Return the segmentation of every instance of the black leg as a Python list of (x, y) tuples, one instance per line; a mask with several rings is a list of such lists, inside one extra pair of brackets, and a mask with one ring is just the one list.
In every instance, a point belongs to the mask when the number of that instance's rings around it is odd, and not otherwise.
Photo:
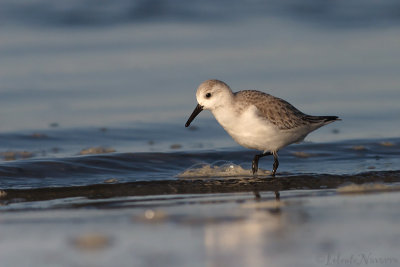
[[(264, 153), (255, 155), (253, 160), (252, 163), (252, 168), (253, 176), (256, 172), (257, 174), (258, 168), (258, 162), (260, 158), (268, 155), (272, 155), (272, 153), (270, 152), (266, 152)], [(275, 156), (274, 157), (275, 159)]]
[(275, 191), (275, 195), (276, 201), (280, 201), (280, 195), (279, 191)]
[(275, 176), (277, 168), (278, 168), (279, 164), (277, 152), (273, 152), (272, 155), (273, 153), (274, 160), (273, 167), (272, 176)]
[(252, 163), (252, 170), (253, 176), (258, 170), (258, 163), (260, 156), (261, 155), (255, 155), (253, 160)]

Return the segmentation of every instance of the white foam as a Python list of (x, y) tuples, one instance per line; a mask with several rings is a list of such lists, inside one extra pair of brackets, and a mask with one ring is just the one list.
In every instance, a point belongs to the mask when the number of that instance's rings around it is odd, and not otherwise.
[[(179, 178), (201, 178), (224, 177), (253, 177), (252, 170), (250, 169), (246, 169), (239, 165), (226, 161), (218, 161), (211, 164), (203, 163), (197, 164), (190, 167), (181, 173), (176, 176)], [(271, 174), (271, 172), (266, 170), (259, 169), (257, 173), (258, 176), (267, 176)]]

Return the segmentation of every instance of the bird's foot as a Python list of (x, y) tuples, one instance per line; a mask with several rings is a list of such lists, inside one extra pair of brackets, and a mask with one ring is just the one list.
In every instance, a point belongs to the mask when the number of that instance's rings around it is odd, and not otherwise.
[(256, 155), (253, 160), (252, 163), (252, 171), (253, 175), (256, 175), (258, 170), (258, 165), (259, 157), (260, 156)]

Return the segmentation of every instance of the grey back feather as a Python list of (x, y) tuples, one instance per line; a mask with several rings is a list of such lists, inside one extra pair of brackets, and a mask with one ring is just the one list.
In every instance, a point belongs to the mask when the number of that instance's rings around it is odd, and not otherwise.
[(302, 112), (286, 101), (263, 92), (252, 90), (244, 90), (234, 94), (235, 98), (241, 101), (235, 103), (242, 103), (243, 107), (237, 107), (242, 110), (251, 104), (257, 107), (261, 117), (263, 117), (275, 125), (281, 130), (296, 128), (308, 124), (320, 124), (322, 125), (338, 119), (334, 116), (310, 116)]

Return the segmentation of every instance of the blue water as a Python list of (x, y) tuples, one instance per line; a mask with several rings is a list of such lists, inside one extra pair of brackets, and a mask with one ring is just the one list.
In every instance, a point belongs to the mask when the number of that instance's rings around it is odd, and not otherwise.
[[(209, 172), (205, 174), (201, 172), (202, 166), (222, 166), (231, 165), (235, 168), (241, 167), (249, 172), (229, 175), (238, 178), (251, 178), (251, 163), (256, 151), (247, 150), (235, 144), (217, 123), (213, 121), (201, 122), (198, 127), (188, 129), (176, 124), (141, 124), (127, 128), (90, 128), (45, 130), (39, 133), (24, 132), (17, 134), (2, 134), (0, 145), (3, 161), (0, 165), (0, 189), (23, 189), (47, 187), (66, 187), (113, 183), (127, 183), (143, 181), (168, 181), (181, 180), (180, 174), (189, 169), (198, 168), (198, 179), (205, 176), (217, 178), (225, 174)], [(310, 176), (337, 174), (350, 176), (365, 172), (397, 171), (400, 164), (399, 150), (400, 138), (388, 138), (386, 139), (367, 139), (327, 142), (307, 142), (282, 149), (279, 153), (280, 159), (279, 176), (284, 177), (304, 174)], [(273, 159), (267, 157), (260, 160), (260, 169), (271, 170)], [(101, 148), (105, 150), (91, 153), (83, 153), (91, 148)]]
[[(0, 143), (0, 189), (17, 188), (64, 187), (83, 185), (102, 184), (111, 178), (116, 183), (162, 180), (177, 180), (180, 173), (197, 164), (222, 165), (226, 162), (250, 169), (250, 162), (255, 152), (239, 148), (206, 111), (193, 122), (193, 128), (185, 129), (184, 124), (195, 105), (195, 90), (202, 81), (212, 78), (223, 80), (235, 90), (257, 89), (285, 99), (306, 113), (316, 115), (336, 115), (344, 119), (312, 133), (304, 144), (291, 146), (280, 152), (280, 174), (344, 174), (349, 175), (362, 172), (398, 170), (400, 123), (400, 75), (400, 37), (399, 4), (395, 1), (336, 1), (331, 3), (316, 1), (248, 1), (211, 2), (141, 1), (61, 1), (1, 1), (0, 6)], [(101, 147), (108, 154), (80, 155), (82, 150)], [(260, 160), (260, 168), (271, 169), (271, 159)], [(295, 151), (312, 155), (304, 158)]]

